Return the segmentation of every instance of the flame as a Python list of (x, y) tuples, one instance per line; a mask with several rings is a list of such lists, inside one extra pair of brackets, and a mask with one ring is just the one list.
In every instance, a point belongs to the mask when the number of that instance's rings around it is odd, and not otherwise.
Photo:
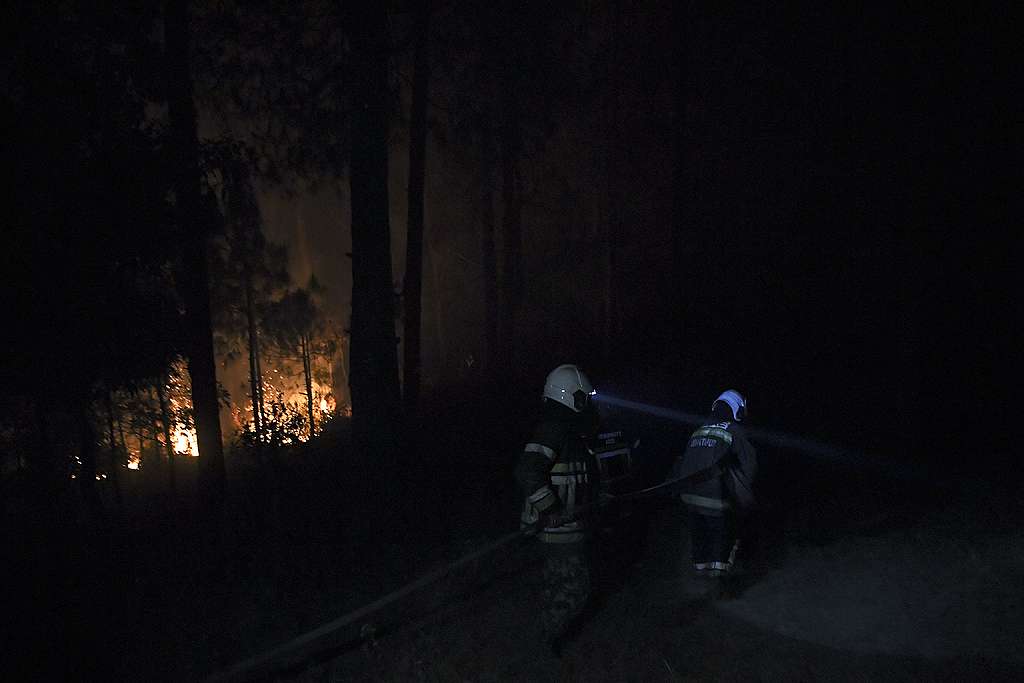
[[(302, 374), (284, 372), (277, 368), (264, 373), (263, 390), (265, 398), (264, 415), (269, 430), (282, 425), (275, 423), (275, 419), (282, 421), (288, 419), (287, 415), (275, 417), (270, 409), (271, 403), (278, 400), (288, 406), (291, 415), (297, 414), (307, 418), (307, 422), (300, 433), (293, 437), (283, 437), (282, 443), (308, 442), (311, 436), (308, 424), (308, 398)], [(325, 422), (335, 416), (337, 405), (332, 388), (313, 379), (311, 385), (313, 396), (315, 429), (318, 433)], [(255, 431), (252, 402), (245, 405), (233, 407), (232, 414), (236, 429), (252, 435)]]
[(179, 358), (174, 372), (170, 373), (166, 390), (174, 423), (170, 430), (174, 455), (198, 457), (199, 453), (197, 434), (194, 424), (182, 420), (180, 416), (192, 414), (191, 390), (187, 380), (189, 376), (186, 362)]
[(133, 451), (129, 451), (128, 457), (127, 468), (131, 470), (139, 470), (141, 465), (141, 460), (138, 454)]
[(197, 434), (195, 428), (187, 428), (180, 423), (176, 427), (173, 446), (175, 454), (180, 455), (186, 455), (194, 457), (198, 457), (198, 449)]

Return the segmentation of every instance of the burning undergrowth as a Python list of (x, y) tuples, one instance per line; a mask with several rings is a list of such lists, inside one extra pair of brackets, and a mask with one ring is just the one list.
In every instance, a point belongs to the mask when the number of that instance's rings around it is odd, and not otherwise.
[[(105, 479), (112, 468), (137, 471), (144, 468), (168, 466), (172, 459), (198, 457), (199, 451), (187, 362), (178, 357), (167, 369), (165, 373), (151, 382), (113, 391), (98, 390), (93, 409), (93, 430), (99, 446), (107, 456), (98, 463), (97, 479)], [(347, 403), (339, 403), (331, 383), (329, 359), (311, 362), (309, 377), (300, 365), (287, 359), (278, 359), (263, 374), (258, 400), (253, 401), (245, 382), (238, 382), (238, 393), (231, 393), (221, 385), (220, 400), (225, 441), (245, 450), (283, 447), (306, 442), (322, 433), (336, 416), (350, 416), (351, 410)], [(80, 477), (82, 461), (76, 456), (71, 463), (70, 478)], [(227, 368), (226, 379), (233, 374)]]

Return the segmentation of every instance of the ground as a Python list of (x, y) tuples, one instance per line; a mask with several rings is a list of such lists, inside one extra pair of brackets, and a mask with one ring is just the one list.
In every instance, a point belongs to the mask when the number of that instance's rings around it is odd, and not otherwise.
[(770, 542), (784, 547), (763, 549), (724, 595), (708, 581), (691, 576), (686, 567), (685, 515), (667, 500), (649, 507), (621, 539), (605, 538), (608, 547), (632, 553), (628, 560), (616, 555), (607, 560), (601, 600), (558, 658), (537, 639), (536, 617), (539, 571), (528, 545), (516, 545), (474, 573), (440, 585), (445, 595), (398, 618), (400, 627), (322, 660), (277, 673), (281, 680), (489, 681), (632, 681), (733, 680), (737, 681), (866, 680), (907, 681), (1024, 680), (1024, 654), (1019, 634), (1024, 632), (1024, 535), (1008, 523), (1010, 501), (977, 498), (964, 490), (955, 496), (907, 506), (903, 501), (883, 501), (870, 516), (861, 508), (828, 539), (795, 524)]
[[(892, 468), (873, 474), (865, 461), (812, 461), (795, 452), (760, 448), (759, 509), (748, 526), (745, 571), (724, 593), (688, 574), (685, 514), (668, 497), (642, 502), (600, 539), (600, 598), (558, 658), (540, 640), (537, 626), (540, 568), (535, 546), (520, 538), (436, 582), (238, 679), (316, 681), (597, 681), (1024, 680), (1024, 655), (1017, 635), (1024, 632), (1024, 504), (1013, 476), (996, 472), (986, 481), (936, 469)], [(519, 516), (511, 472), (529, 420), (513, 414), (500, 421), (440, 417), (422, 422), (411, 487), (421, 498), (383, 497), (371, 478), (374, 463), (354, 456), (341, 432), (262, 466), (232, 456), (224, 533), (203, 548), (204, 517), (193, 507), (194, 472), (181, 468), (176, 502), (168, 499), (160, 475), (123, 479), (124, 508), (119, 514), (104, 491), (112, 519), (105, 528), (85, 520), (64, 524), (44, 543), (34, 526), (13, 526), (4, 547), (12, 578), (5, 585), (15, 619), (4, 680), (200, 681), (362, 607), (515, 530)], [(641, 485), (660, 481), (689, 427), (633, 419), (630, 427), (644, 436)]]

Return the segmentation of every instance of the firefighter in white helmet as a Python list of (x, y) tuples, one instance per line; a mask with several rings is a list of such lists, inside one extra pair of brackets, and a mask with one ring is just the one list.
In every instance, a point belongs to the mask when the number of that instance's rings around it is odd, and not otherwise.
[(539, 613), (544, 634), (556, 655), (570, 629), (582, 614), (591, 597), (593, 580), (590, 558), (590, 539), (596, 524), (599, 491), (598, 468), (586, 442), (597, 433), (598, 417), (592, 398), (596, 393), (589, 379), (577, 366), (566, 364), (555, 368), (547, 377), (543, 391), (542, 416), (525, 446), (517, 464), (515, 476), (525, 498), (521, 518), (523, 530), (535, 530), (545, 555), (543, 603)]
[(698, 575), (714, 577), (727, 576), (734, 569), (740, 544), (737, 528), (741, 517), (751, 510), (754, 503), (752, 488), (757, 469), (756, 452), (746, 437), (741, 423), (746, 419), (747, 400), (737, 391), (730, 389), (719, 395), (712, 405), (711, 415), (690, 437), (686, 450), (675, 462), (673, 477), (687, 477), (687, 482), (679, 495), (688, 508), (688, 520), (692, 545), (691, 552), (694, 569)]

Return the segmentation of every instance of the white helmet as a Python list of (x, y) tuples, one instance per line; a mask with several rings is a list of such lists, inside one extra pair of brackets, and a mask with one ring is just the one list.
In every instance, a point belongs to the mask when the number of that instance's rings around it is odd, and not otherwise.
[(549, 373), (545, 382), (543, 397), (556, 401), (568, 407), (578, 413), (583, 411), (596, 393), (589, 379), (576, 365), (565, 364), (559, 366)]
[(724, 402), (729, 406), (736, 421), (739, 422), (745, 419), (747, 406), (746, 399), (736, 390), (731, 389), (722, 393), (712, 404), (712, 411), (719, 402)]

